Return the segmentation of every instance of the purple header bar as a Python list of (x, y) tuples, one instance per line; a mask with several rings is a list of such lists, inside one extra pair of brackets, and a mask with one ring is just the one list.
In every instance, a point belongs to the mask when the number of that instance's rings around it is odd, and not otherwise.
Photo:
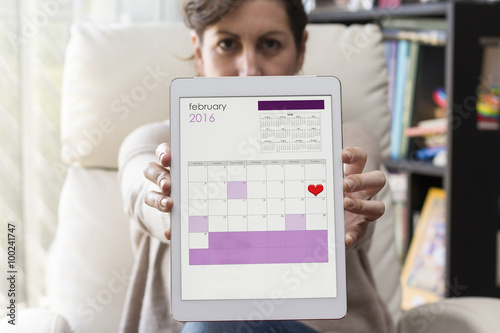
[(317, 110), (324, 109), (324, 100), (286, 100), (282, 101), (258, 101), (258, 110)]

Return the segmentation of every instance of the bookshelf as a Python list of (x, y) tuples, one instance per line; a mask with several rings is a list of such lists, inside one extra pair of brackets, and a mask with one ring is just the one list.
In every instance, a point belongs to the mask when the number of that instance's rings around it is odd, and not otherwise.
[[(447, 120), (447, 163), (445, 168), (405, 159), (387, 161), (386, 165), (391, 171), (405, 170), (408, 175), (407, 203), (408, 217), (408, 239), (411, 239), (413, 212), (422, 208), (429, 187), (438, 187), (446, 189), (446, 297), (471, 296), (500, 297), (500, 155), (498, 147), (500, 140), (500, 130), (483, 131), (477, 128), (476, 92), (481, 76), (483, 50), (480, 41), (482, 37), (500, 37), (500, 25), (497, 20), (500, 15), (500, 2), (466, 2), (453, 1), (422, 4), (404, 4), (397, 8), (377, 8), (355, 12), (340, 11), (332, 5), (322, 5), (318, 1), (318, 7), (309, 15), (312, 23), (341, 23), (346, 24), (380, 22), (387, 19), (442, 18), (447, 22), (447, 40), (445, 45), (430, 51), (429, 57), (435, 57), (443, 71), (436, 73), (434, 79), (442, 80), (448, 97)], [(420, 99), (417, 88), (416, 101)], [(428, 69), (431, 74), (436, 70)]]

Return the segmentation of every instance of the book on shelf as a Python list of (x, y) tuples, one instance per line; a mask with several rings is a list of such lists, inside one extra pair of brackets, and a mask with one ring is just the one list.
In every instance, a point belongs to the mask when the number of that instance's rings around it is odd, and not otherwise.
[[(392, 116), (391, 131), (391, 159), (397, 159), (406, 158), (409, 150), (409, 143), (408, 138), (404, 135), (404, 131), (411, 126), (413, 119), (414, 102), (419, 59), (419, 49), (420, 47), (418, 43), (402, 40), (397, 42), (397, 55), (387, 59), (389, 78), (389, 95), (394, 102), (390, 103)], [(388, 67), (393, 66), (393, 68)]]
[(401, 263), (402, 263), (408, 246), (408, 229), (407, 208), (408, 176), (406, 172), (390, 172), (387, 176), (387, 180), (392, 192), (392, 201), (394, 213), (395, 243), (397, 252)]
[(402, 3), (402, 1), (400, 0), (378, 0), (376, 4), (377, 7), (380, 8), (395, 8), (399, 7)]
[(383, 28), (389, 29), (412, 30), (434, 30), (447, 31), (448, 27), (448, 24), (445, 19), (439, 18), (406, 18), (402, 19), (389, 17), (391, 18), (383, 19), (379, 22)]
[(311, 6), (312, 10), (311, 13), (318, 13), (339, 12), (347, 12), (349, 11), (347, 6), (349, 2), (349, 0), (316, 0), (314, 4)]
[[(402, 130), (403, 132), (412, 125), (413, 121), (414, 101), (417, 77), (417, 72), (419, 60), (419, 51), (420, 47), (418, 43), (414, 42), (410, 42), (410, 46), (407, 64), (407, 72), (404, 95), (402, 113)], [(409, 151), (409, 138), (403, 134), (401, 135), (400, 156), (402, 158), (407, 158)]]
[(404, 97), (407, 71), (407, 66), (410, 42), (406, 40), (399, 40), (396, 58), (396, 70), (394, 82), (394, 98), (392, 110), (391, 131), (390, 142), (391, 140), (390, 149), (390, 157), (393, 159), (400, 159), (401, 142), (402, 134), (402, 121), (404, 101)]
[(437, 46), (443, 46), (446, 44), (447, 36), (447, 32), (440, 30), (408, 30), (396, 29), (384, 28), (382, 31), (383, 37), (386, 39), (392, 39), (399, 40), (403, 39), (418, 43)]
[(447, 132), (447, 124), (448, 122), (446, 118), (436, 118), (434, 119), (430, 119), (421, 121), (414, 127), (410, 127), (405, 130), (405, 136), (410, 137), (430, 136), (434, 135), (443, 134)]
[(413, 18), (401, 19), (392, 18), (381, 20), (380, 24), (382, 28), (382, 32), (385, 39), (394, 39), (398, 40), (403, 39), (429, 45), (442, 46), (446, 44), (447, 36), (447, 29), (448, 29), (446, 20), (438, 18)]
[(405, 129), (404, 134), (406, 138), (413, 138), (413, 147), (412, 158), (421, 161), (429, 161), (438, 166), (446, 166), (447, 136), (448, 120), (445, 116), (445, 111), (447, 107), (447, 97), (442, 88), (436, 88), (433, 93), (433, 100), (436, 105), (434, 109), (433, 118), (422, 120), (418, 122), (416, 126)]
[(409, 251), (404, 263), (401, 276), (402, 294), (402, 310), (406, 311), (423, 304), (435, 302), (443, 298), (445, 293), (446, 227), (446, 211), (445, 190), (438, 188), (430, 188), (428, 192), (410, 244)]
[(387, 68), (388, 74), (388, 95), (389, 109), (392, 110), (393, 106), (394, 94), (395, 80), (396, 70), (396, 66), (397, 60), (396, 62), (398, 42), (395, 40), (387, 40), (383, 42), (385, 51)]

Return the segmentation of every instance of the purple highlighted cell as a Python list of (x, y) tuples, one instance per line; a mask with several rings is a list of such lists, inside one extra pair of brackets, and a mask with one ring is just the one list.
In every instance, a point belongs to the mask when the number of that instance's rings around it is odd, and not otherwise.
[(283, 100), (281, 101), (258, 101), (258, 110), (324, 110), (324, 100)]
[(308, 247), (315, 246), (327, 247), (328, 246), (327, 237), (327, 230), (310, 230), (306, 231), (306, 239), (307, 245)]
[[(285, 263), (320, 262), (328, 262), (328, 230), (285, 230), (287, 231), (213, 232), (209, 232), (209, 249), (190, 249), (189, 256), (190, 265), (207, 265)], [(193, 223), (190, 222), (190, 230), (205, 230), (199, 226), (205, 220), (196, 218)]]
[(285, 226), (286, 230), (306, 230), (306, 218), (305, 214), (286, 214), (285, 217)]
[(274, 248), (268, 248), (268, 263), (286, 263), (286, 248), (284, 247), (278, 247)]
[(268, 232), (266, 231), (254, 231), (252, 232), (248, 232), (248, 247), (251, 248), (266, 248), (268, 245)]
[(286, 245), (286, 236), (285, 231), (269, 231), (268, 234), (268, 248), (285, 247)]
[(292, 231), (286, 231), (286, 247), (305, 247), (306, 245), (306, 231), (304, 230), (294, 230)]
[(263, 247), (259, 247), (261, 248), (249, 248), (248, 251), (248, 263), (251, 264), (268, 263), (268, 249)]
[(228, 235), (228, 248), (246, 248), (248, 247), (248, 243), (247, 238), (248, 232), (229, 232)]
[(230, 199), (247, 199), (247, 183), (244, 181), (231, 181), (227, 183), (227, 198)]
[(232, 249), (228, 249), (228, 263), (231, 264), (248, 264), (248, 252), (247, 248), (236, 248)]
[(190, 265), (205, 265), (209, 264), (209, 250), (207, 249), (190, 249), (189, 252), (189, 259)]
[(315, 247), (307, 247), (307, 261), (310, 262), (328, 262), (328, 251), (327, 247), (324, 247), (319, 246)]
[(209, 249), (209, 264), (213, 265), (216, 264), (228, 264), (228, 250), (226, 249)]
[(306, 262), (307, 256), (307, 247), (287, 247), (286, 250), (287, 263), (299, 263)]
[(228, 247), (228, 233), (226, 232), (210, 232), (209, 235), (209, 248), (212, 249), (224, 249)]
[(189, 232), (193, 233), (200, 232), (208, 232), (208, 217), (206, 216), (189, 216)]

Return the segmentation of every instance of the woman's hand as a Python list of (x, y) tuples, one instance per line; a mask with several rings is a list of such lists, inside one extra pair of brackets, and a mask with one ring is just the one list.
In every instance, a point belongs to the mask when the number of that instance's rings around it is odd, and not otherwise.
[(385, 206), (382, 202), (369, 200), (374, 196), (384, 187), (386, 181), (385, 176), (380, 170), (362, 173), (367, 160), (367, 154), (363, 149), (355, 147), (349, 147), (342, 150), (342, 159), (344, 164), (344, 176), (343, 185), (344, 193), (345, 227), (346, 231), (345, 238), (345, 243), (347, 249), (359, 242), (365, 234), (369, 223), (378, 219), (385, 213)]
[[(371, 201), (370, 199), (380, 191), (385, 184), (385, 175), (380, 171), (374, 171), (362, 174), (366, 162), (367, 156), (364, 150), (360, 148), (345, 148), (342, 152), (342, 158), (345, 165), (343, 186), (345, 195), (344, 204), (346, 223), (346, 233), (345, 237), (346, 247), (349, 248), (361, 240), (366, 232), (369, 223), (377, 219), (382, 216), (385, 210), (384, 204), (379, 201)], [(171, 157), (170, 146), (165, 143), (158, 146), (156, 153), (159, 163), (151, 162), (147, 164), (143, 171), (146, 178), (158, 186), (159, 191), (149, 191), (145, 196), (144, 200), (146, 204), (163, 212), (170, 212), (174, 201), (170, 198), (171, 182), (169, 169), (171, 161)], [(165, 237), (170, 241), (170, 228), (165, 231)]]
[[(145, 167), (143, 171), (145, 177), (158, 186), (159, 191), (150, 191), (146, 193), (144, 200), (146, 204), (163, 212), (170, 212), (174, 203), (170, 196), (171, 188), (171, 181), (169, 168), (171, 161), (171, 153), (169, 144), (163, 143), (156, 148), (156, 155), (158, 159), (158, 163), (154, 162), (149, 162)], [(170, 241), (170, 227), (164, 233), (166, 238)]]

